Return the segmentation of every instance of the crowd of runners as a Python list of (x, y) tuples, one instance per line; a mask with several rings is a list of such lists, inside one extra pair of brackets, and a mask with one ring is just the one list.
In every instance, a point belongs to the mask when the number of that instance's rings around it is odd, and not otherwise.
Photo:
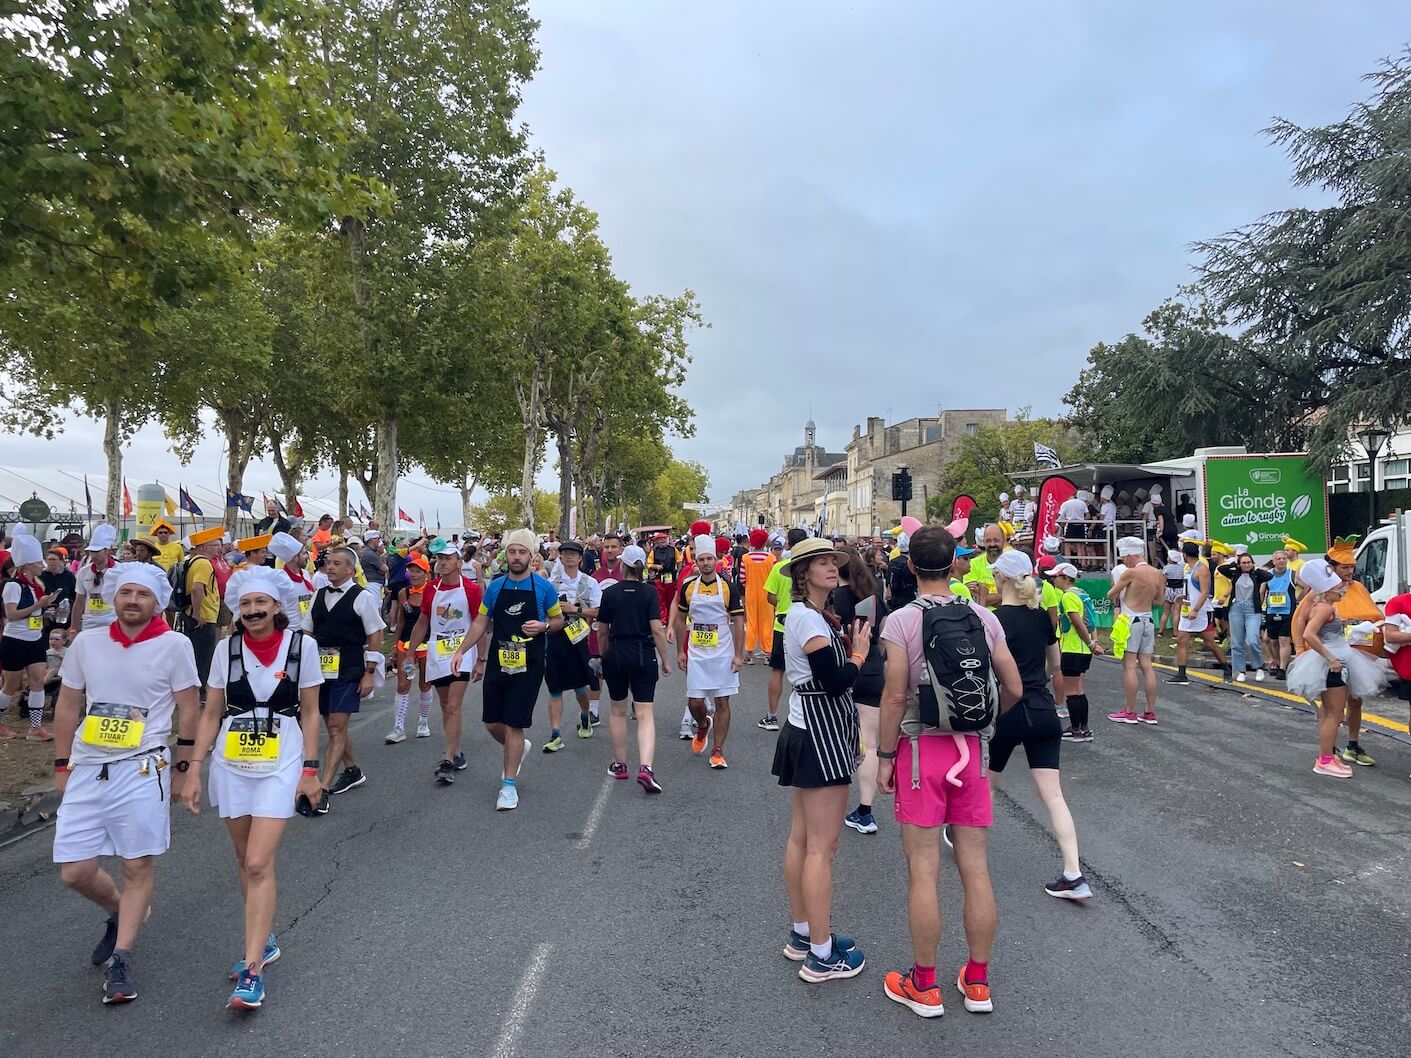
[[(170, 845), (170, 804), (218, 813), (230, 835), (246, 913), (227, 1006), (251, 1010), (266, 1002), (265, 969), (277, 960), (275, 860), (289, 818), (328, 814), (332, 800), (368, 784), (348, 723), (379, 686), (396, 681), (388, 745), (440, 735), (426, 758), (428, 783), (449, 787), (467, 768), (463, 711), (470, 687), (480, 684), (481, 721), (499, 748), (493, 807), (510, 812), (521, 804), (519, 778), (532, 753), (559, 755), (571, 739), (599, 738), (604, 687), (608, 698), (608, 775), (660, 797), (654, 708), (659, 679), (678, 669), (686, 676), (679, 736), (706, 770), (724, 772), (742, 667), (769, 665), (767, 711), (753, 725), (776, 738), (771, 774), (791, 793), (791, 823), (781, 862), (791, 923), (782, 949), (808, 983), (853, 977), (866, 966), (859, 942), (832, 931), (832, 860), (843, 830), (878, 833), (877, 798), (891, 797), (906, 862), (913, 964), (885, 974), (885, 994), (924, 1018), (943, 1014), (938, 883), (943, 845), (952, 850), (962, 884), (967, 957), (953, 979), (966, 1011), (993, 1011), (989, 969), (997, 915), (986, 855), (994, 787), (1020, 748), (1057, 840), (1060, 868), (1043, 889), (1056, 899), (1088, 901), (1076, 830), (1059, 781), (1061, 744), (1092, 742), (1085, 678), (1094, 656), (1110, 651), (1122, 659), (1125, 701), (1109, 720), (1156, 727), (1158, 687), (1153, 661), (1164, 612), (1177, 611), (1178, 684), (1186, 682), (1191, 640), (1201, 639), (1233, 680), (1269, 669), (1320, 707), (1315, 773), (1339, 778), (1373, 763), (1358, 741), (1362, 700), (1384, 689), (1395, 675), (1383, 655), (1411, 639), (1411, 598), (1380, 611), (1352, 575), (1351, 542), (1339, 539), (1325, 556), (1304, 561), (1292, 540), (1265, 568), (1187, 530), (1161, 566), (1151, 562), (1151, 539), (1120, 537), (1108, 595), (1118, 617), (1105, 646), (1093, 604), (1061, 539), (1025, 540), (1011, 521), (983, 526), (966, 546), (967, 524), (919, 525), (868, 541), (816, 537), (801, 529), (718, 534), (703, 521), (675, 540), (663, 532), (559, 541), (521, 528), (495, 539), (395, 538), (326, 521), (309, 529), (272, 516), (253, 536), (233, 541), (218, 527), (182, 539), (163, 521), (117, 556), (116, 529), (98, 524), (87, 541), (42, 542), (19, 527), (0, 554), (4, 617), (2, 721), (22, 689), (31, 740), (52, 743), (60, 804), (52, 854), (64, 883), (108, 914), (92, 963), (105, 966), (104, 1004), (137, 998), (132, 956), (152, 899), (156, 860)], [(530, 740), (541, 688), (548, 696), (547, 735)], [(51, 732), (44, 724), (46, 686), (57, 691)], [(119, 858), (120, 881), (100, 866), (105, 855)], [(1235, 675), (1218, 640), (1232, 638)]]

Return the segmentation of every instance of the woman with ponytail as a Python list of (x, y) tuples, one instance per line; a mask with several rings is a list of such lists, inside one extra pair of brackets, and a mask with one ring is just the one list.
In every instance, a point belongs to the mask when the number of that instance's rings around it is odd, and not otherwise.
[(1059, 767), (1062, 728), (1048, 683), (1051, 674), (1059, 673), (1059, 645), (1049, 614), (1039, 607), (1040, 591), (1029, 556), (1019, 551), (1008, 551), (991, 565), (1001, 602), (995, 613), (1003, 627), (1007, 643), (1019, 670), (1024, 693), (1014, 705), (999, 714), (990, 746), (991, 785), (995, 787), (1013, 751), (1022, 745), (1036, 788), (1048, 811), (1052, 828), (1062, 853), (1063, 867), (1057, 879), (1045, 886), (1045, 891), (1056, 898), (1085, 901), (1091, 898), (1091, 891), (1081, 873), (1075, 826), (1061, 789)]

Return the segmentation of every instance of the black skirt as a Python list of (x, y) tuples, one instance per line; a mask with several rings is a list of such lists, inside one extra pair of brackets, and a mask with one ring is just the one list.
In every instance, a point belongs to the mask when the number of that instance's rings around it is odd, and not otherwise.
[(852, 777), (846, 776), (839, 779), (828, 779), (825, 774), (809, 733), (786, 722), (779, 734), (772, 769), (781, 786), (807, 789), (849, 785)]

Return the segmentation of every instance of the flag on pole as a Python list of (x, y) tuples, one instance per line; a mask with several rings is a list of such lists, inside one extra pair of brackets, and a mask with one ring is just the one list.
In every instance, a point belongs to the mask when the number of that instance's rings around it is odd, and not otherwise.
[(362, 518), (366, 521), (371, 521), (373, 516), (372, 514), (365, 504), (360, 504), (359, 508)]
[(441, 527), (441, 522), (439, 514), (439, 507), (436, 511), (436, 527), (439, 534)]
[(84, 476), (84, 486), (87, 517), (87, 521), (92, 524), (93, 516), (91, 494), (86, 474)]
[(426, 526), (426, 520), (424, 514), (424, 508), (419, 508), (419, 526), (424, 533)]
[(1037, 466), (1048, 469), (1056, 469), (1062, 465), (1059, 455), (1053, 448), (1035, 441), (1033, 445), (1035, 462)]
[(174, 500), (164, 490), (164, 504), (165, 514), (168, 518), (176, 516), (177, 506)]
[(296, 517), (301, 519), (305, 517), (304, 509), (296, 493), (294, 497), (294, 501), (293, 515)]
[(122, 515), (124, 518), (131, 517), (134, 512), (134, 507), (131, 495), (124, 477), (122, 480)]
[(183, 486), (179, 486), (180, 508), (197, 517), (203, 517), (203, 511), (192, 498), (189, 493)]
[(350, 503), (348, 510), (348, 519), (351, 521), (356, 521), (358, 517), (358, 513)]
[(412, 517), (404, 510), (398, 507), (398, 519), (401, 524), (413, 525), (414, 523)]

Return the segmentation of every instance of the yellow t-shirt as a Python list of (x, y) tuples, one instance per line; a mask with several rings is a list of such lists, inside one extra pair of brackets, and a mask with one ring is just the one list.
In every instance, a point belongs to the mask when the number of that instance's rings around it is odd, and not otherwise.
[(199, 613), (191, 615), (198, 620), (213, 624), (218, 620), (221, 601), (213, 568), (209, 559), (202, 557), (196, 557), (187, 568), (186, 583), (187, 594), (194, 596), (193, 587), (197, 584), (204, 584), (206, 589)]
[(154, 562), (168, 572), (184, 559), (184, 550), (180, 542), (176, 540), (171, 540), (165, 545), (160, 547), (154, 557)]

